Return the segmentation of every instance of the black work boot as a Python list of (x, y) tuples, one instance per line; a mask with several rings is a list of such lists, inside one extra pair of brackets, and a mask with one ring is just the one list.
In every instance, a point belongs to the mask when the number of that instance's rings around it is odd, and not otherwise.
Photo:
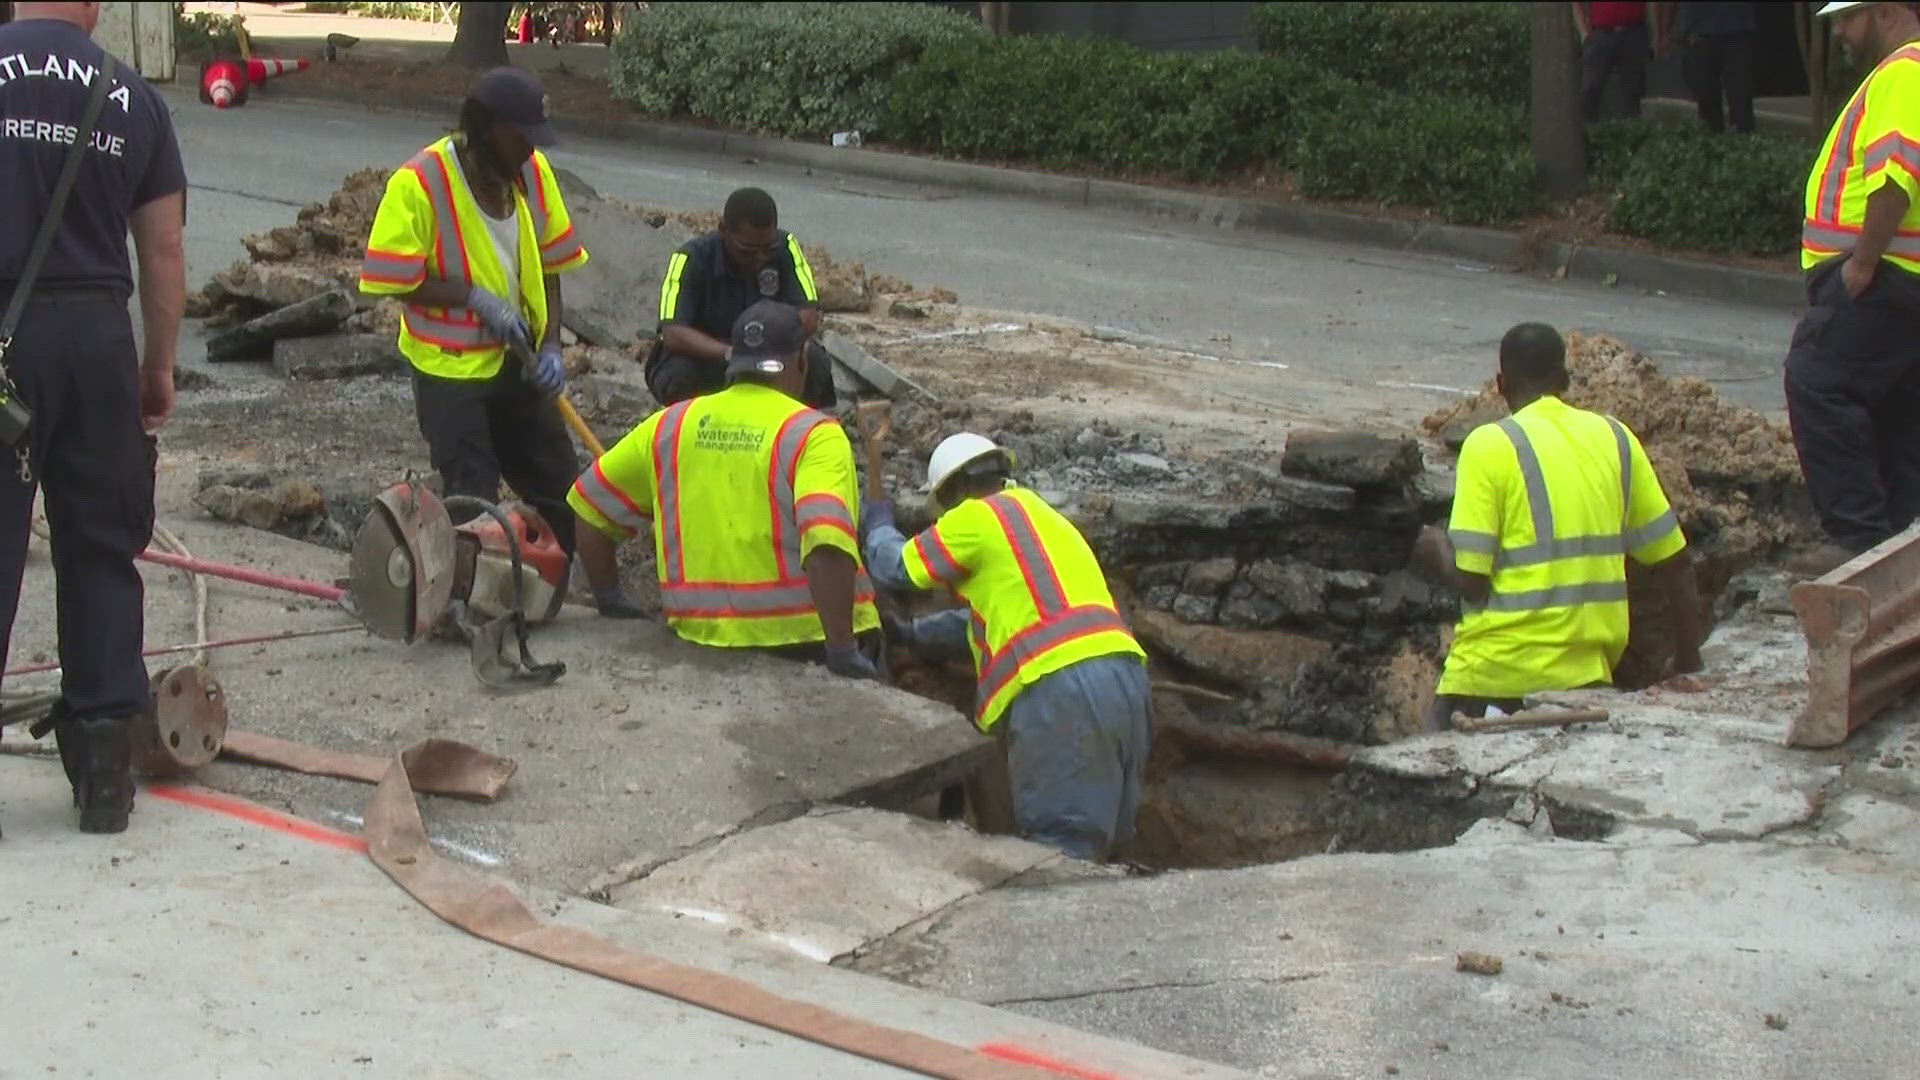
[(80, 737), (84, 749), (82, 770), (75, 786), (76, 801), (80, 809), (80, 830), (85, 833), (120, 833), (127, 829), (134, 798), (134, 787), (131, 772), (130, 721), (115, 718), (74, 721), (71, 726)]

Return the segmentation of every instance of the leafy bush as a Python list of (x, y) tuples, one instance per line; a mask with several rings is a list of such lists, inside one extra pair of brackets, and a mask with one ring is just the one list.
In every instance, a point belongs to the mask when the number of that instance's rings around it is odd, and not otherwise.
[(960, 156), (1033, 161), (1052, 166), (1174, 173), (1199, 180), (1285, 157), (1289, 104), (1315, 77), (1285, 61), (1241, 53), (1153, 53), (1111, 40), (1047, 35), (966, 40), (935, 46), (895, 81), (883, 133), (891, 139)]
[(984, 36), (985, 30), (972, 18), (936, 6), (911, 3), (816, 3), (690, 3), (652, 4), (632, 10), (613, 47), (611, 82), (615, 96), (643, 113), (667, 116), (692, 116), (754, 131), (817, 137), (841, 129), (874, 130), (882, 121), (894, 77), (931, 46)]
[(1391, 205), (1432, 208), (1454, 223), (1506, 224), (1541, 209), (1523, 110), (1474, 98), (1407, 94), (1356, 88), (1341, 94), (1337, 102), (1316, 103), (1302, 122), (1294, 156), (1299, 190), (1308, 197), (1369, 200)]
[(1527, 5), (1508, 3), (1292, 3), (1265, 3), (1254, 10), (1251, 24), (1261, 51), (1290, 59), (1307, 68), (1382, 89), (1482, 97), (1513, 105), (1525, 105), (1531, 83)]
[(234, 57), (239, 54), (238, 31), (244, 24), (244, 16), (230, 16), (207, 12), (185, 13), (181, 8), (175, 8), (175, 50), (181, 57), (206, 58), (225, 55)]
[(1795, 251), (1802, 221), (1804, 184), (1817, 149), (1802, 139), (1780, 136), (1715, 136), (1700, 130), (1657, 128), (1637, 148), (1620, 181), (1608, 224), (1617, 231), (1676, 247), (1770, 255)]

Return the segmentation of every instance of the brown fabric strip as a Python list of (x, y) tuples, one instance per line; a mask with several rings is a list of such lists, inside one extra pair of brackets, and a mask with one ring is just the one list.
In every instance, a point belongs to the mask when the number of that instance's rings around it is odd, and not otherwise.
[(503, 884), (441, 858), (432, 851), (413, 792), (420, 780), (409, 780), (411, 750), (392, 761), (365, 808), (365, 834), (371, 859), (403, 889), (442, 919), (482, 939), (586, 973), (596, 975), (900, 1069), (949, 1080), (1059, 1080), (1053, 1071), (1004, 1061), (918, 1033), (880, 1025), (778, 995), (745, 980), (629, 950), (605, 938), (578, 929), (542, 922)]
[[(420, 792), (489, 802), (497, 800), (518, 768), (515, 760), (483, 752), (459, 741), (434, 738), (422, 741), (405, 751), (408, 773)], [(331, 750), (251, 732), (228, 729), (221, 752), (224, 757), (301, 773), (378, 784), (389, 771), (393, 759)]]

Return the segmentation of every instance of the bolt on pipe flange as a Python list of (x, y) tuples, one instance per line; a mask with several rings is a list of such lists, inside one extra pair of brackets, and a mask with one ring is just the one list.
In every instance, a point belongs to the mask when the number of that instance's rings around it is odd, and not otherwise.
[(174, 777), (210, 763), (220, 754), (228, 724), (226, 701), (221, 685), (203, 666), (191, 664), (160, 671), (152, 677), (152, 707), (135, 720), (132, 732), (134, 769), (152, 777)]

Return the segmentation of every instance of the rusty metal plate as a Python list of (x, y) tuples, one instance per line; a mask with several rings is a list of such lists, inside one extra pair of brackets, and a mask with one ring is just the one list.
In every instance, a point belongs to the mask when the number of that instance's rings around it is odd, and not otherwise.
[(1855, 730), (1920, 683), (1920, 532), (1908, 531), (1881, 544), (1818, 579), (1793, 585), (1790, 595), (1808, 647), (1808, 703), (1789, 728), (1786, 745), (1812, 748), (1838, 746)]
[(173, 777), (205, 765), (217, 757), (224, 742), (228, 721), (226, 701), (221, 685), (203, 666), (185, 665), (157, 673), (152, 679), (153, 701), (151, 709), (135, 721), (132, 731), (134, 768), (148, 776)]

